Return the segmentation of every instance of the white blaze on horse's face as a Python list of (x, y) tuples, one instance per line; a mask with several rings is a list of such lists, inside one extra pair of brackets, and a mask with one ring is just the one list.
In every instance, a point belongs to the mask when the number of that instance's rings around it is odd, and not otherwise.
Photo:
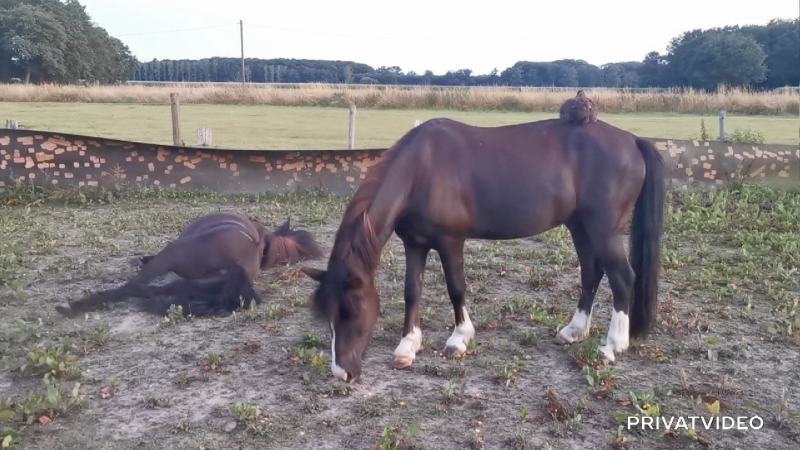
[(335, 339), (336, 339), (334, 327), (332, 322), (330, 323), (331, 337), (331, 369), (334, 376), (343, 381), (347, 383), (348, 375), (346, 371), (336, 364), (336, 360)]

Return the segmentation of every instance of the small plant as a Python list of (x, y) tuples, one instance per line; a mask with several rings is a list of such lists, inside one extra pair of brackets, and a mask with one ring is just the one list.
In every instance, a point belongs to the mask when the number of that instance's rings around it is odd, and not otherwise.
[(218, 354), (212, 353), (204, 356), (204, 370), (208, 371), (213, 370), (220, 366), (221, 362), (221, 356)]
[(701, 119), (700, 130), (700, 140), (704, 141), (708, 141), (710, 140), (705, 124), (704, 119)]
[(586, 379), (589, 386), (590, 387), (595, 390), (605, 390), (610, 389), (614, 377), (617, 373), (616, 368), (603, 362), (599, 369), (591, 365), (585, 365), (582, 370), (582, 372)]
[[(445, 407), (455, 402), (462, 402), (462, 395), (457, 391), (457, 387), (458, 377), (454, 376), (448, 381), (448, 383), (440, 388), (441, 400), (442, 398), (441, 404)], [(463, 386), (462, 388), (462, 394), (463, 392)]]
[(732, 142), (750, 144), (763, 144), (765, 140), (764, 134), (757, 130), (749, 128), (742, 128), (738, 127), (728, 136), (728, 141)]
[(188, 317), (184, 313), (182, 306), (173, 304), (169, 308), (165, 317), (164, 318), (164, 322), (167, 324), (176, 324), (188, 321)]
[(260, 415), (260, 411), (259, 407), (251, 404), (247, 400), (243, 400), (236, 403), (231, 409), (231, 413), (238, 421), (247, 423), (248, 422), (254, 422), (258, 419)]
[(380, 438), (373, 448), (376, 450), (400, 450), (417, 448), (417, 445), (410, 442), (419, 431), (420, 426), (418, 420), (405, 433), (401, 433), (401, 427), (397, 425), (385, 428), (382, 432)]
[(614, 412), (614, 416), (617, 421), (622, 423), (626, 423), (629, 416), (642, 416), (655, 417), (660, 415), (660, 408), (655, 398), (655, 391), (651, 388), (643, 391), (633, 391), (629, 392), (629, 400), (621, 402), (624, 406), (631, 405), (635, 408), (636, 412), (632, 413), (625, 411), (618, 411)]
[(45, 382), (49, 383), (54, 379), (74, 379), (81, 376), (80, 370), (77, 366), (78, 357), (70, 352), (64, 344), (57, 347), (39, 347), (28, 354), (28, 362), (19, 369), (24, 373), (30, 373), (36, 375), (44, 375)]
[(316, 349), (321, 347), (325, 344), (323, 338), (318, 335), (315, 330), (309, 329), (301, 336), (300, 341), (296, 343), (296, 347), (297, 346), (308, 349)]
[(83, 353), (87, 354), (91, 351), (102, 347), (106, 344), (110, 337), (111, 325), (104, 323), (95, 328), (92, 333), (84, 336), (83, 339)]

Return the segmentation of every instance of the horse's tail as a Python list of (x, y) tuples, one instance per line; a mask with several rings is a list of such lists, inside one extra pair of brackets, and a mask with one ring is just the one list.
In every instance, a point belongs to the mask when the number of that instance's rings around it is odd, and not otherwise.
[(224, 277), (211, 280), (180, 280), (154, 289), (155, 298), (139, 301), (137, 305), (140, 310), (156, 315), (165, 316), (172, 306), (180, 306), (186, 315), (203, 316), (226, 314), (236, 310), (241, 306), (248, 308), (251, 301), (261, 303), (261, 298), (255, 290), (245, 271), (238, 265), (233, 265), (227, 272)]
[(290, 225), (290, 221), (288, 220), (272, 234), (267, 234), (261, 265), (262, 269), (269, 268), (280, 262), (287, 261), (292, 264), (307, 258), (316, 258), (322, 256), (322, 251), (318, 244), (310, 233), (304, 230), (293, 230)]
[(664, 159), (652, 143), (644, 139), (636, 138), (636, 144), (644, 159), (646, 168), (644, 182), (633, 210), (630, 240), (630, 260), (635, 276), (631, 313), (630, 336), (635, 337), (646, 337), (654, 326), (657, 307), (658, 283), (660, 268), (661, 239), (665, 198), (664, 171)]

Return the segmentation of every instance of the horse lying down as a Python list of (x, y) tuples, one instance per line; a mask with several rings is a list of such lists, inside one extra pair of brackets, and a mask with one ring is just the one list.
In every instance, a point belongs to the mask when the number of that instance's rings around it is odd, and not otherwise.
[[(240, 307), (240, 300), (246, 305), (252, 300), (260, 303), (261, 299), (251, 283), (260, 271), (286, 261), (292, 263), (321, 256), (322, 251), (310, 233), (300, 230), (292, 230), (288, 220), (272, 234), (256, 221), (236, 213), (220, 212), (199, 217), (190, 223), (175, 240), (168, 243), (158, 254), (141, 257), (142, 266), (139, 272), (122, 286), (91, 294), (84, 298), (70, 302), (69, 307), (57, 306), (56, 310), (62, 315), (70, 318), (102, 307), (106, 304), (126, 301), (130, 298), (140, 299), (137, 305), (143, 311), (163, 316), (172, 305), (180, 305), (187, 314), (202, 316), (230, 313)], [(177, 274), (181, 279), (162, 286), (149, 286), (150, 282), (170, 272)]]

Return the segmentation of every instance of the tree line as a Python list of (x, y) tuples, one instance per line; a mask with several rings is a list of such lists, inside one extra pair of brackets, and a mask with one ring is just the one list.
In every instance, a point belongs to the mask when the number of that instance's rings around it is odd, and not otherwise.
[[(800, 19), (788, 20), (774, 19), (766, 25), (737, 26), (689, 31), (671, 41), (665, 54), (651, 52), (641, 61), (614, 63), (596, 66), (581, 60), (568, 59), (549, 62), (520, 61), (502, 71), (494, 70), (488, 74), (475, 74), (469, 69), (453, 70), (438, 76), (429, 71), (419, 74), (413, 71), (405, 72), (398, 66), (373, 68), (369, 65), (347, 61), (245, 58), (245, 81), (260, 83), (305, 83), (309, 82), (458, 86), (500, 85), (519, 86), (592, 87), (691, 87), (713, 91), (720, 84), (765, 89), (800, 85)], [(155, 60), (140, 64), (131, 79), (136, 81), (197, 82), (235, 82), (241, 80), (241, 59), (216, 57), (199, 60)]]
[(125, 81), (137, 70), (138, 62), (133, 56), (127, 46), (118, 39), (110, 36), (105, 29), (94, 24), (83, 6), (76, 0), (0, 0), (0, 81), (51, 82), (77, 82), (81, 81), (107, 83)]

